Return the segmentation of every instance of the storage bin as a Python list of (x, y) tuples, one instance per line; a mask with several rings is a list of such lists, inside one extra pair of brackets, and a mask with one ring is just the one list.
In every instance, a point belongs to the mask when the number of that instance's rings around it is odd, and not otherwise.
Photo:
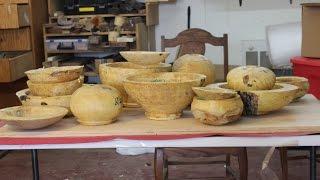
[(319, 99), (320, 99), (320, 59), (315, 59), (303, 57), (295, 57), (291, 59), (291, 61), (293, 65), (293, 73), (295, 76), (299, 76), (307, 78), (309, 80), (310, 86), (309, 92)]
[(30, 16), (29, 5), (21, 4), (0, 4), (0, 29), (11, 29), (18, 28), (26, 26), (30, 26)]
[(24, 72), (30, 70), (34, 68), (33, 57), (33, 56), (32, 52), (4, 52), (5, 56), (2, 58), (0, 58), (0, 81), (1, 83), (6, 82), (11, 82), (19, 79), (26, 76)]
[(0, 30), (0, 50), (3, 51), (27, 51), (31, 50), (32, 47), (31, 42), (31, 38), (30, 27), (24, 27), (26, 28), (16, 29)]
[(47, 39), (46, 42), (46, 47), (47, 51), (68, 50), (84, 50), (82, 51), (88, 50), (88, 39)]

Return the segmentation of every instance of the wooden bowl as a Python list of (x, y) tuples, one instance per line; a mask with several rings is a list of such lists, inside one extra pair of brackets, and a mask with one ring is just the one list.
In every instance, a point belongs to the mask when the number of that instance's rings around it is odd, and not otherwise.
[(146, 112), (146, 116), (150, 119), (155, 120), (172, 120), (180, 117), (182, 113), (182, 110), (186, 108), (191, 102), (194, 94), (191, 87), (196, 87), (201, 86), (204, 84), (206, 76), (205, 75), (190, 73), (175, 73), (159, 73), (138, 75), (127, 78), (124, 82), (124, 87), (128, 94), (132, 97), (143, 107)]
[(78, 79), (83, 72), (83, 66), (64, 66), (62, 67), (57, 67), (43, 68), (27, 71), (24, 73), (28, 76), (29, 80), (35, 83), (55, 83), (66, 82)]
[(16, 92), (16, 95), (19, 99), (22, 105), (27, 106), (59, 106), (68, 109), (68, 113), (67, 115), (71, 116), (72, 114), (71, 110), (70, 109), (70, 105), (71, 95), (61, 96), (48, 97), (42, 96), (34, 96), (30, 93), (29, 89), (26, 89)]
[(305, 77), (291, 76), (285, 76), (281, 77), (277, 77), (276, 79), (276, 82), (281, 83), (285, 83), (297, 86), (299, 88), (294, 100), (295, 101), (303, 97), (308, 92), (309, 88), (309, 84), (308, 79), (304, 78)]
[[(298, 90), (298, 87), (293, 85), (282, 83), (276, 83), (272, 90), (258, 90), (240, 91), (238, 92), (241, 97), (242, 100), (244, 105), (244, 114), (247, 115), (258, 115), (270, 113), (270, 112), (278, 110), (287, 105), (294, 99), (296, 94)], [(226, 83), (216, 83), (218, 84), (213, 84), (208, 87), (224, 89), (229, 89), (228, 84)]]
[(37, 96), (49, 96), (47, 97), (60, 96), (71, 95), (72, 93), (82, 86), (83, 82), (83, 77), (79, 77), (81, 78), (75, 80), (66, 82), (58, 83), (35, 83), (29, 80), (28, 82), (27, 80), (27, 84), (32, 95)]
[(192, 89), (198, 97), (199, 99), (208, 100), (219, 100), (233, 98), (237, 95), (237, 92), (232, 90), (226, 89), (213, 88), (207, 87), (193, 87)]
[(136, 101), (135, 101), (129, 96), (127, 94), (123, 86), (123, 82), (126, 78), (130, 76), (142, 74), (146, 74), (158, 72), (167, 72), (171, 71), (171, 65), (169, 64), (160, 63), (159, 65), (151, 66), (147, 66), (149, 67), (134, 64), (129, 62), (120, 62), (116, 63), (113, 63), (101, 64), (99, 68), (99, 73), (100, 79), (102, 83), (103, 84), (112, 86), (119, 90), (122, 95), (123, 99), (123, 102), (125, 107), (139, 107), (139, 106)]
[(119, 53), (121, 54), (121, 56), (125, 58), (127, 61), (135, 64), (144, 65), (153, 65), (158, 64), (162, 62), (164, 63), (166, 58), (168, 57), (170, 53), (168, 52), (161, 52), (143, 51), (123, 51)]
[(54, 106), (16, 106), (14, 107), (6, 108), (0, 110), (0, 121), (2, 121), (11, 126), (13, 126), (22, 129), (37, 129), (46, 127), (55, 123), (61, 120), (68, 112), (66, 108)]

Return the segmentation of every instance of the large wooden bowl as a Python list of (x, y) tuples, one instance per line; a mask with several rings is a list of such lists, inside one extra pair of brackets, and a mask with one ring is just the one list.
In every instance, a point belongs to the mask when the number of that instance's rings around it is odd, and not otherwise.
[(204, 84), (206, 76), (205, 75), (190, 73), (156, 73), (152, 74), (137, 75), (128, 78), (124, 82), (124, 86), (127, 93), (131, 96), (143, 107), (146, 112), (146, 116), (150, 119), (155, 120), (170, 120), (175, 119), (180, 117), (182, 113), (182, 110), (186, 108), (191, 102), (194, 94), (191, 87), (196, 87), (201, 86)]
[(109, 63), (100, 65), (99, 69), (99, 73), (100, 79), (102, 83), (103, 84), (112, 86), (119, 90), (122, 95), (123, 99), (123, 102), (125, 107), (139, 107), (139, 105), (129, 96), (127, 94), (123, 86), (123, 82), (127, 77), (135, 75), (143, 74), (147, 74), (159, 72), (167, 72), (171, 71), (171, 65), (169, 64), (160, 63), (159, 65), (151, 66), (147, 66), (149, 67), (134, 64), (129, 62), (120, 62), (116, 63)]
[(144, 65), (154, 65), (165, 62), (165, 60), (169, 55), (171, 53), (167, 52), (161, 52), (143, 51), (123, 51), (119, 53), (121, 54), (121, 56), (125, 58), (127, 61), (135, 64)]
[(48, 97), (42, 96), (34, 96), (30, 93), (29, 89), (26, 89), (16, 92), (16, 95), (19, 99), (22, 105), (27, 106), (59, 106), (68, 109), (68, 115), (71, 116), (72, 114), (71, 110), (70, 109), (70, 105), (71, 95), (61, 96)]
[(11, 126), (13, 126), (22, 129), (37, 129), (46, 127), (55, 123), (61, 120), (68, 112), (66, 108), (54, 106), (16, 106), (14, 107), (6, 108), (0, 110), (0, 121), (2, 121)]
[(84, 79), (85, 78), (81, 77), (80, 78), (75, 80), (66, 82), (58, 83), (35, 83), (29, 80), (28, 82), (27, 80), (27, 84), (31, 93), (32, 94), (36, 96), (46, 96), (50, 97), (55, 96), (61, 96), (70, 95), (75, 91), (82, 86)]
[(35, 83), (56, 83), (72, 81), (73, 80), (78, 79), (83, 72), (83, 66), (65, 66), (61, 67), (57, 67), (43, 68), (27, 71), (24, 73), (28, 76), (29, 80)]

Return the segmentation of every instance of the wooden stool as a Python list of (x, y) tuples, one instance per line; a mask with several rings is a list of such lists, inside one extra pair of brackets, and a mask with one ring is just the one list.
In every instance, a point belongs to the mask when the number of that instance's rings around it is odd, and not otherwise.
[[(221, 179), (236, 179), (232, 170), (230, 166), (230, 156), (233, 155), (238, 157), (239, 167), (240, 172), (239, 175), (241, 180), (247, 180), (248, 172), (247, 153), (246, 148), (157, 148), (155, 152), (154, 161), (154, 171), (156, 180), (164, 180), (168, 179), (168, 165), (189, 165), (212, 164), (224, 164), (226, 167), (226, 177)], [(226, 161), (216, 161), (208, 160), (208, 157), (214, 157), (222, 154), (226, 154)], [(169, 160), (168, 156), (169, 157), (184, 157), (184, 160)], [(201, 158), (199, 155), (192, 155), (192, 153), (198, 153), (201, 152)], [(172, 156), (169, 154), (173, 154)]]

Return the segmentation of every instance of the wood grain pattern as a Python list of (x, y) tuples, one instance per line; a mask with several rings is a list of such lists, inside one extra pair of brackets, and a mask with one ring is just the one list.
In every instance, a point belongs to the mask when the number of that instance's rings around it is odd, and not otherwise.
[(32, 49), (31, 44), (30, 29), (29, 27), (25, 27), (27, 28), (4, 30), (0, 30), (0, 50), (3, 51), (28, 51)]
[(153, 3), (146, 3), (146, 25), (149, 26), (158, 25), (159, 23), (159, 3), (155, 2), (151, 2)]
[(42, 130), (30, 131), (23, 131), (11, 129), (7, 126), (0, 128), (0, 137), (29, 137), (33, 138), (46, 137), (103, 137), (132, 136), (137, 135), (144, 136), (173, 135), (180, 135), (178, 134), (191, 135), (203, 134), (210, 135), (227, 135), (242, 136), (246, 135), (261, 136), (294, 135), (320, 133), (320, 111), (318, 111), (320, 104), (312, 95), (308, 95), (301, 99), (300, 102), (293, 103), (283, 109), (268, 115), (247, 117), (243, 117), (240, 121), (223, 126), (210, 126), (202, 124), (194, 119), (190, 111), (186, 111), (181, 119), (169, 121), (154, 121), (146, 119), (142, 110), (132, 109), (128, 109), (123, 112), (118, 121), (110, 125), (91, 127), (79, 125), (74, 118), (65, 119), (59, 123)]

